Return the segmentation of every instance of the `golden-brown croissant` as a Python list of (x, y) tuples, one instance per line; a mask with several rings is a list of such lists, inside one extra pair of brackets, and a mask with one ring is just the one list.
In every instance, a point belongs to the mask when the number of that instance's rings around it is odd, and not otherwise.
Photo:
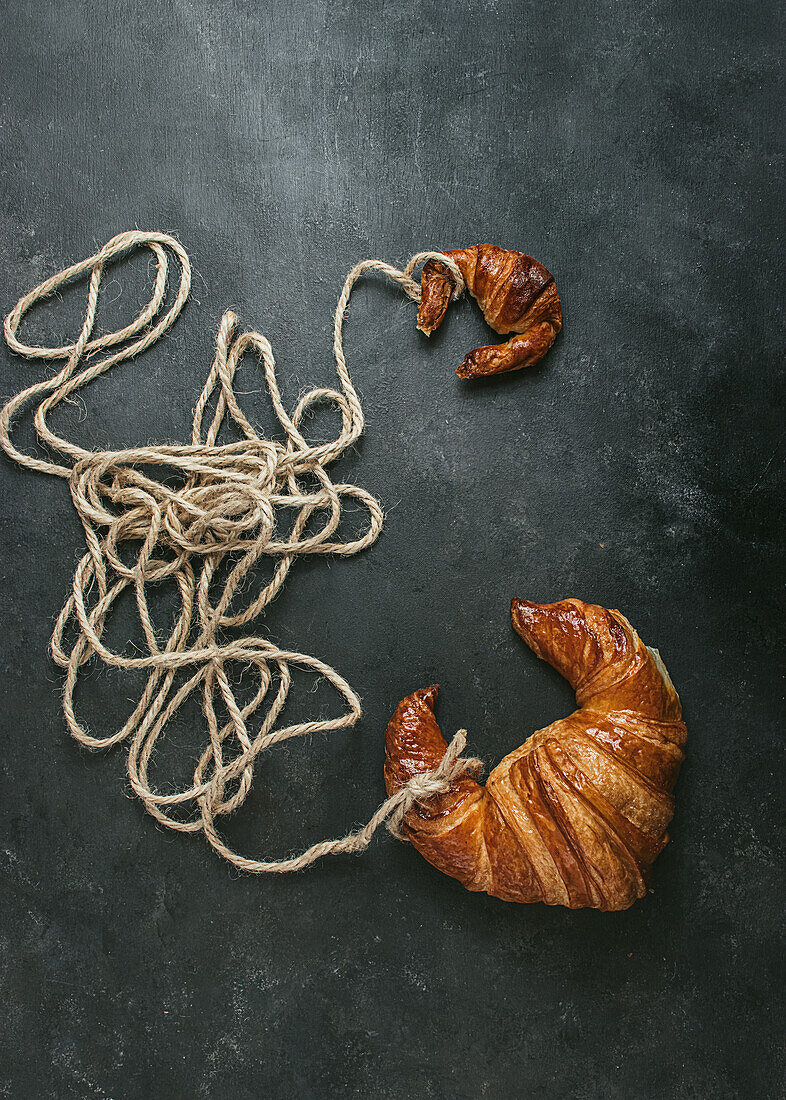
[[(457, 264), (468, 289), (483, 310), (485, 319), (493, 330), (501, 334), (513, 333), (510, 339), (501, 344), (482, 347), (468, 353), (456, 374), (465, 379), (486, 376), (530, 366), (542, 358), (549, 349), (562, 325), (561, 304), (553, 276), (542, 264), (525, 254), (487, 244), (444, 252)], [(454, 279), (446, 266), (432, 259), (424, 266), (421, 278), (421, 301), (418, 314), (418, 328), (428, 336), (441, 324), (455, 287)]]
[[(464, 774), (444, 793), (406, 811), (403, 833), (429, 862), (473, 891), (484, 891), (503, 900), (615, 910), (626, 909), (647, 890), (651, 865), (668, 840), (666, 829), (673, 815), (672, 791), (682, 759), (686, 735), (678, 696), (657, 651), (647, 648), (622, 613), (571, 599), (543, 606), (514, 598), (511, 610), (513, 625), (534, 652), (561, 672), (575, 688), (579, 710), (533, 735), (492, 770), (484, 787)], [(447, 748), (433, 712), (438, 685), (413, 693), (401, 702), (387, 728), (385, 778), (388, 794), (394, 793), (413, 776), (437, 767)]]

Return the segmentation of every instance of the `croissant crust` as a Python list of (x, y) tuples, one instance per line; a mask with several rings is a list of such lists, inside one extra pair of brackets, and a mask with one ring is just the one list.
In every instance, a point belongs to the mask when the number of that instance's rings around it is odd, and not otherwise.
[[(673, 815), (672, 792), (684, 754), (686, 735), (679, 699), (657, 651), (647, 648), (622, 613), (572, 599), (545, 606), (514, 599), (511, 612), (514, 627), (535, 653), (559, 670), (575, 688), (579, 710), (537, 732), (499, 763), (483, 786), (465, 774), (444, 794), (408, 811), (403, 825), (406, 836), (429, 862), (473, 891), (484, 891), (503, 900), (614, 910), (626, 909), (647, 891), (653, 861), (668, 841), (667, 827)], [(413, 693), (399, 704), (386, 732), (385, 783), (390, 795), (416, 774), (436, 767), (447, 748), (434, 716), (437, 685)]]
[[(457, 264), (469, 291), (479, 304), (490, 327), (500, 334), (514, 334), (505, 343), (478, 348), (467, 355), (457, 372), (461, 378), (475, 378), (521, 368), (534, 364), (547, 353), (562, 325), (561, 304), (553, 276), (541, 263), (523, 253), (488, 244), (443, 252)], [(432, 260), (424, 266), (421, 278), (421, 302), (418, 315), (418, 328), (429, 336), (441, 323), (455, 287), (453, 275), (445, 265)]]

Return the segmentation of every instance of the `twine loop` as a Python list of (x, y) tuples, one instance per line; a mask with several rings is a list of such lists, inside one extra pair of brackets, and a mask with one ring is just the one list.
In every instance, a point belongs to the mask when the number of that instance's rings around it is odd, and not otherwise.
[[(176, 239), (164, 233), (135, 231), (119, 234), (90, 257), (59, 272), (22, 297), (4, 321), (8, 347), (28, 359), (64, 362), (58, 373), (21, 391), (0, 411), (0, 446), (20, 466), (66, 479), (85, 533), (86, 551), (76, 567), (70, 593), (56, 621), (51, 641), (52, 658), (64, 669), (63, 710), (71, 734), (83, 745), (97, 750), (126, 742), (129, 784), (158, 823), (180, 832), (202, 832), (217, 852), (241, 870), (277, 872), (298, 870), (326, 854), (363, 850), (384, 820), (399, 837), (406, 810), (446, 791), (458, 776), (479, 766), (479, 761), (459, 759), (466, 734), (457, 734), (437, 769), (416, 777), (384, 803), (363, 830), (338, 840), (324, 841), (290, 860), (249, 860), (230, 848), (218, 834), (216, 819), (237, 809), (248, 795), (259, 755), (288, 738), (353, 726), (362, 713), (358, 695), (335, 670), (315, 657), (280, 647), (267, 638), (238, 631), (256, 619), (280, 591), (297, 557), (310, 554), (350, 556), (372, 545), (381, 531), (383, 515), (378, 501), (362, 487), (332, 481), (326, 469), (358, 439), (364, 427), (363, 409), (348, 372), (343, 347), (343, 323), (353, 285), (365, 271), (381, 271), (417, 301), (421, 290), (411, 275), (420, 263), (436, 258), (452, 271), (459, 296), (464, 284), (455, 262), (437, 252), (420, 252), (401, 271), (379, 260), (362, 260), (347, 276), (335, 313), (333, 347), (339, 388), (315, 388), (301, 396), (290, 416), (282, 402), (271, 345), (260, 332), (238, 332), (238, 317), (229, 309), (218, 327), (214, 360), (194, 409), (191, 442), (89, 451), (58, 435), (48, 424), (48, 413), (112, 367), (145, 351), (173, 325), (190, 294), (191, 270), (188, 255)], [(81, 670), (97, 660), (115, 669), (141, 671), (147, 678), (131, 713), (119, 731), (93, 736), (76, 715), (74, 694)], [(149, 248), (156, 265), (150, 299), (130, 323), (114, 332), (93, 336), (102, 279), (107, 264), (136, 248)], [(82, 330), (74, 341), (53, 348), (23, 342), (18, 335), (23, 318), (33, 306), (81, 275), (89, 278)], [(192, 695), (200, 697), (206, 737), (189, 785), (157, 784), (151, 776), (155, 753), (177, 713)], [(296, 668), (326, 679), (343, 701), (345, 710), (336, 716), (284, 725), (280, 722)], [(239, 405), (233, 381), (242, 362), (253, 355), (259, 364), (283, 438), (262, 439)], [(108, 622), (127, 593), (134, 599), (142, 640), (134, 647), (115, 650), (104, 637)], [(341, 428), (335, 438), (319, 444), (307, 442), (300, 428), (307, 413), (319, 404), (329, 404), (341, 414)], [(63, 461), (21, 452), (10, 439), (13, 418), (30, 403), (38, 442)], [(366, 510), (366, 526), (350, 539), (337, 534), (347, 500)], [(177, 594), (176, 609), (165, 626), (156, 617), (162, 585)], [(272, 575), (261, 584), (256, 575), (263, 557), (272, 561)], [(218, 437), (229, 423), (241, 439), (222, 444)], [(167, 304), (169, 268), (175, 262), (175, 296)]]
[(406, 278), (400, 282), (407, 294), (418, 303), (421, 299), (421, 287), (419, 283), (412, 279), (412, 274), (418, 266), (428, 261), (433, 260), (448, 268), (452, 276), (455, 285), (451, 296), (453, 300), (457, 300), (463, 293), (465, 289), (465, 282), (459, 267), (453, 259), (441, 253), (427, 250), (415, 253), (403, 270), (403, 274)]

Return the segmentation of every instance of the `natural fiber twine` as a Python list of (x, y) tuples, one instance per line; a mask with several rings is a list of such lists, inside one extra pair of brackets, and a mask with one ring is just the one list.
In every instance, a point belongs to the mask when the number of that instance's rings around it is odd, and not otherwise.
[[(20, 466), (66, 479), (85, 532), (86, 552), (75, 569), (72, 591), (57, 619), (50, 646), (55, 662), (65, 670), (63, 709), (70, 732), (83, 745), (95, 749), (126, 743), (130, 784), (153, 818), (174, 831), (203, 833), (214, 849), (238, 868), (258, 873), (301, 870), (324, 855), (364, 850), (383, 821), (399, 836), (404, 815), (414, 804), (444, 792), (459, 774), (478, 771), (481, 762), (460, 758), (466, 731), (458, 731), (437, 769), (417, 777), (386, 801), (360, 831), (316, 844), (295, 858), (272, 861), (248, 859), (229, 848), (218, 834), (216, 819), (238, 808), (248, 795), (259, 755), (284, 739), (352, 726), (361, 715), (360, 699), (341, 675), (315, 657), (283, 649), (256, 633), (231, 641), (225, 635), (254, 621), (280, 591), (298, 554), (353, 555), (374, 543), (384, 521), (379, 503), (361, 487), (331, 482), (326, 468), (360, 437), (364, 425), (363, 410), (349, 375), (343, 349), (343, 323), (352, 288), (364, 272), (382, 272), (416, 301), (421, 291), (412, 275), (418, 264), (435, 257), (451, 269), (460, 294), (464, 283), (454, 263), (437, 252), (418, 252), (401, 271), (378, 260), (363, 260), (349, 272), (336, 307), (333, 348), (340, 389), (315, 388), (301, 397), (290, 417), (282, 404), (270, 342), (259, 332), (237, 333), (238, 318), (227, 310), (219, 326), (214, 361), (195, 407), (191, 443), (88, 451), (55, 434), (46, 422), (49, 412), (110, 368), (141, 353), (157, 341), (176, 320), (189, 294), (192, 268), (179, 241), (163, 233), (133, 231), (114, 237), (96, 254), (59, 272), (22, 297), (4, 322), (8, 347), (26, 358), (65, 362), (57, 375), (24, 389), (0, 412), (0, 446)], [(148, 679), (128, 720), (120, 730), (103, 738), (91, 735), (75, 715), (74, 693), (81, 668), (95, 658), (116, 669), (144, 669)], [(157, 264), (151, 299), (131, 323), (115, 332), (93, 337), (102, 276), (109, 261), (140, 247), (150, 249)], [(195, 692), (201, 693), (206, 741), (189, 787), (164, 793), (155, 789), (149, 775), (152, 754), (180, 707)], [(52, 348), (25, 344), (17, 336), (23, 317), (34, 305), (77, 277), (89, 274), (87, 305), (81, 332), (74, 343)], [(277, 726), (289, 692), (292, 667), (310, 670), (328, 680), (347, 704), (342, 717)], [(232, 384), (244, 353), (256, 352), (285, 442), (261, 438), (240, 407)], [(132, 590), (146, 644), (140, 655), (113, 651), (103, 640), (107, 620), (125, 590)], [(306, 443), (299, 426), (306, 411), (324, 401), (341, 412), (342, 426), (336, 439), (318, 446)], [(33, 401), (37, 439), (63, 463), (20, 452), (9, 439), (13, 417)], [(158, 584), (174, 581), (180, 604), (170, 633), (162, 637), (150, 609)], [(369, 510), (366, 532), (350, 542), (334, 541), (346, 497)], [(227, 671), (228, 662), (239, 662), (255, 672), (258, 687), (251, 702), (239, 702)], [(253, 568), (263, 555), (277, 560), (271, 580), (249, 598), (240, 599), (253, 582)], [(243, 439), (221, 446), (217, 441), (224, 421), (233, 421)], [(179, 273), (174, 302), (165, 307), (169, 266), (174, 262)], [(316, 533), (305, 533), (312, 516), (320, 520)], [(318, 487), (306, 490), (299, 481), (307, 475)]]

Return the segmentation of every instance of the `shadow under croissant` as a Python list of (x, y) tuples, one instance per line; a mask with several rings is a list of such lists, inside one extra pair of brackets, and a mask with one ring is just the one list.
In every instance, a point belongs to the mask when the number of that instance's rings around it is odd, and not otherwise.
[[(512, 624), (531, 649), (558, 670), (575, 689), (579, 710), (534, 734), (492, 771), (484, 787), (465, 772), (443, 793), (409, 808), (403, 820), (403, 834), (431, 864), (472, 890), (485, 892), (504, 900), (614, 910), (626, 909), (648, 889), (652, 863), (668, 841), (667, 827), (675, 809), (671, 793), (683, 758), (686, 735), (679, 699), (657, 651), (647, 648), (622, 613), (571, 599), (544, 606), (514, 598), (511, 610)], [(400, 703), (386, 731), (385, 782), (392, 795), (418, 775), (433, 769), (447, 751), (434, 711), (438, 685), (412, 693)]]

